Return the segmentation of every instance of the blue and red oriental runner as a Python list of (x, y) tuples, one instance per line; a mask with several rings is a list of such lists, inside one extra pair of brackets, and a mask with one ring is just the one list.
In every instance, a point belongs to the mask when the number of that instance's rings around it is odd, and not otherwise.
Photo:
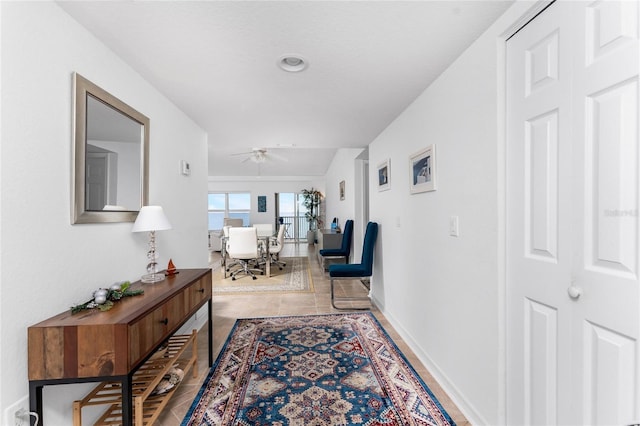
[(341, 425), (450, 425), (454, 423), (372, 314), (368, 313), (246, 319), (238, 320), (182, 424), (187, 425), (271, 426), (304, 425), (318, 426)]

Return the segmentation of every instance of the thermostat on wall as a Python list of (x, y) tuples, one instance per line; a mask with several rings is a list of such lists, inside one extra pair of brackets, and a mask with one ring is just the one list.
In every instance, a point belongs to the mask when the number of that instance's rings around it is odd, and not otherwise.
[(181, 174), (186, 176), (190, 175), (190, 166), (188, 162), (184, 160), (181, 160)]

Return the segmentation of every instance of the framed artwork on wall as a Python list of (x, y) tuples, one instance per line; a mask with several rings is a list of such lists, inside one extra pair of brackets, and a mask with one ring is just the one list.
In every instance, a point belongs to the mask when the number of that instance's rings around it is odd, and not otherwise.
[(258, 212), (262, 213), (267, 211), (267, 205), (266, 196), (258, 196)]
[(437, 189), (436, 182), (436, 166), (435, 145), (429, 145), (428, 147), (411, 155), (409, 161), (411, 182), (410, 185), (410, 192), (413, 194), (422, 192), (433, 191)]
[(339, 189), (340, 201), (345, 200), (345, 182), (344, 180), (339, 183)]
[(378, 191), (384, 191), (390, 189), (390, 159), (387, 159), (381, 163), (377, 165), (378, 183)]

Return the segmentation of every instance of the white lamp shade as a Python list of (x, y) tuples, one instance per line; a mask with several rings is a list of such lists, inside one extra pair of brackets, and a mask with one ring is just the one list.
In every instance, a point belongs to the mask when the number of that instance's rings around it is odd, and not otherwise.
[(143, 206), (139, 212), (131, 232), (146, 232), (172, 229), (172, 227), (161, 206)]

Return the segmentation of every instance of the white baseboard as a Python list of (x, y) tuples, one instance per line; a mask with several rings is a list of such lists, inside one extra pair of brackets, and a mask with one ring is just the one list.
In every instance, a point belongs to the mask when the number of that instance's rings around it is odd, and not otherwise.
[(384, 304), (379, 301), (373, 296), (372, 301), (418, 358), (441, 387), (470, 423), (474, 425), (484, 425), (489, 424), (465, 397), (463, 393), (449, 380), (447, 376), (437, 364), (423, 351), (418, 343), (404, 327), (390, 314), (384, 310)]

